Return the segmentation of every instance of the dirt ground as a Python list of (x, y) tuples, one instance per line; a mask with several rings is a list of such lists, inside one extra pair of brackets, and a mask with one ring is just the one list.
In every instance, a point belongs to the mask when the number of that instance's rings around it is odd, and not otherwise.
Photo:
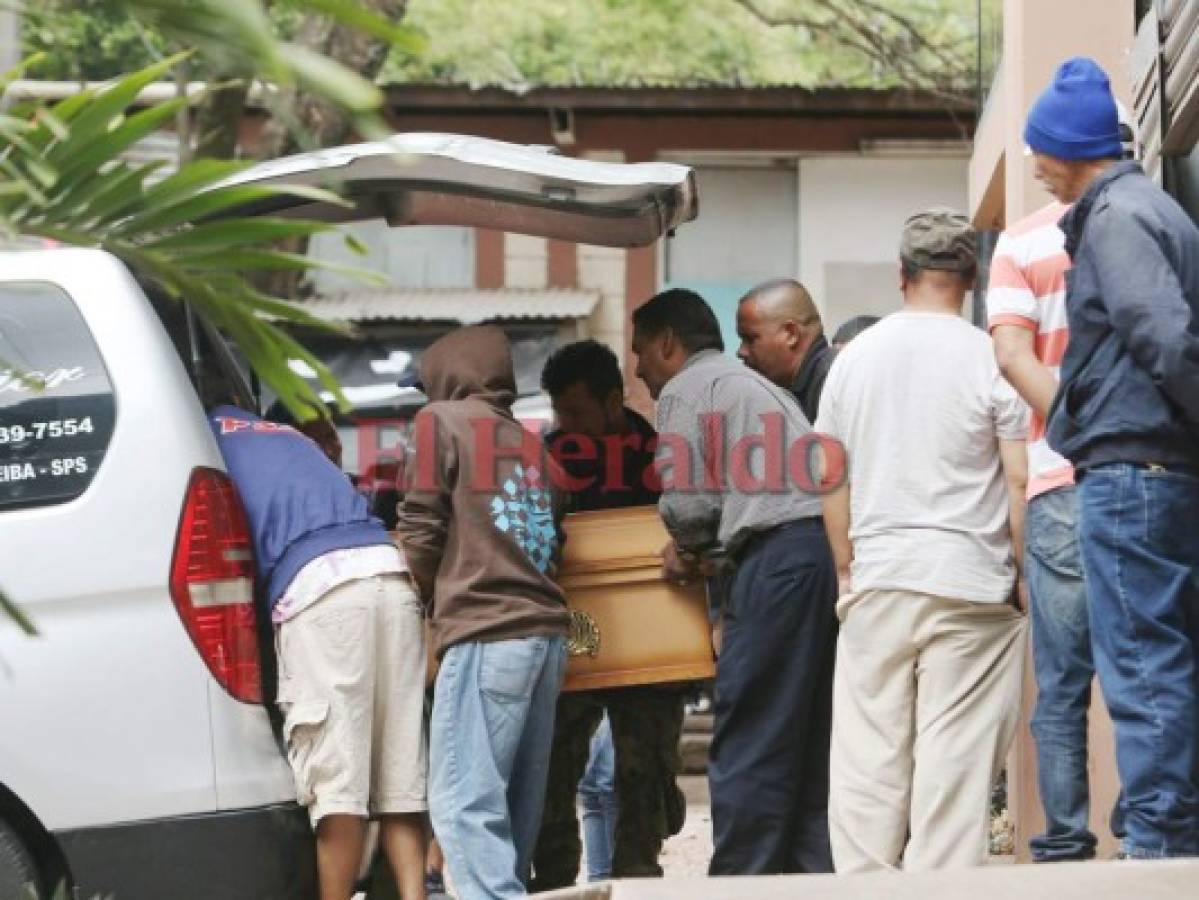
[(683, 776), (679, 782), (688, 800), (687, 815), (683, 829), (664, 844), (661, 862), (666, 878), (706, 876), (712, 850), (712, 828), (706, 776)]

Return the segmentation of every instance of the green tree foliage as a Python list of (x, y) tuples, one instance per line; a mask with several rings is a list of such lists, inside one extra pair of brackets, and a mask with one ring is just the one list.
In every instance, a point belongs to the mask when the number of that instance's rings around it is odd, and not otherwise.
[(141, 25), (126, 9), (101, 0), (43, 0), (42, 4), (28, 6), (23, 12), (22, 41), (25, 54), (43, 53), (44, 57), (36, 72), (37, 77), (55, 80), (103, 80), (150, 64), (168, 55), (167, 41), (158, 30)]
[(568, 0), (411, 0), (405, 22), (425, 36), (425, 51), (415, 56), (391, 61), (385, 80), (498, 85), (518, 90), (537, 86), (754, 85), (853, 86), (973, 87), (977, 44), (977, 0)]
[[(903, 86), (972, 90), (975, 86), (979, 27), (977, 0), (410, 0), (404, 24), (425, 38), (421, 49), (409, 41), (392, 55), (379, 81), (496, 85), (518, 90), (539, 86), (746, 86), (775, 85), (880, 87)], [(161, 5), (167, 0), (47, 0), (24, 35), (27, 49), (52, 51), (54, 64), (44, 77), (110, 76), (151, 60), (144, 45), (162, 49), (164, 39), (138, 7)], [(277, 33), (290, 40), (300, 23), (307, 0), (274, 0), (269, 11)], [(984, 73), (993, 67), (1001, 0), (983, 0)]]

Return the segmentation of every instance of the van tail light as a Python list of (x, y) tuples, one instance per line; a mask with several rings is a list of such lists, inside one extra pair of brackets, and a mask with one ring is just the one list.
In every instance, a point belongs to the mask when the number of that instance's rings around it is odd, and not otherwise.
[(222, 687), (238, 700), (253, 703), (263, 702), (261, 663), (254, 597), (254, 569), (251, 536), (233, 484), (225, 473), (212, 469), (198, 468), (193, 472), (188, 488), (175, 546), (169, 584), (170, 594), (183, 623), (208, 668)]

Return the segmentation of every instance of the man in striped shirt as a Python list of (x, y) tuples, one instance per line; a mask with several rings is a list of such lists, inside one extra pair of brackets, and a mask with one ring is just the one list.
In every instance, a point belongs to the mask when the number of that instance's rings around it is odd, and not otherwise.
[(1087, 715), (1094, 672), (1086, 595), (1077, 536), (1077, 503), (1072, 465), (1049, 447), (1045, 435), (1046, 417), (1058, 385), (1058, 372), (1068, 341), (1065, 274), (1070, 266), (1058, 222), (1069, 208), (1055, 201), (1012, 226), (1001, 235), (992, 258), (987, 296), (989, 324), (1001, 372), (1033, 410), (1028, 442), (1028, 506), (1025, 529), (1025, 572), (1030, 593), (1033, 652), (1038, 694), (1031, 725), (1038, 754), (1038, 785), (1048, 827), (1029, 841), (1036, 862), (1088, 859), (1095, 855), (1096, 838), (1089, 827), (1089, 800), (1087, 766)]

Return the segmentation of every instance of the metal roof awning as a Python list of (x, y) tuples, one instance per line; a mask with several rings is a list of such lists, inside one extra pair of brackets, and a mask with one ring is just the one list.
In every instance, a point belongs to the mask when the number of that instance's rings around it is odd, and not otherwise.
[(426, 289), (389, 288), (357, 291), (307, 300), (301, 304), (304, 310), (319, 318), (340, 322), (453, 322), (464, 325), (492, 321), (532, 319), (583, 319), (591, 315), (599, 300), (599, 292), (573, 289)]

